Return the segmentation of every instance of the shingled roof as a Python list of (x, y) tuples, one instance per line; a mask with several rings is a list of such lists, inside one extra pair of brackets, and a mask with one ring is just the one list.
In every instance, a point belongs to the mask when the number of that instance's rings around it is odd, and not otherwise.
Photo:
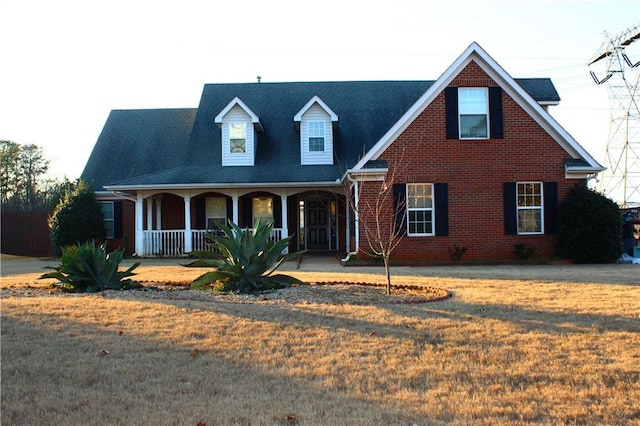
[[(246, 83), (236, 84), (208, 84), (204, 86), (199, 107), (194, 109), (115, 110), (111, 111), (81, 177), (99, 192), (106, 186), (123, 187), (217, 185), (223, 186), (237, 184), (270, 184), (277, 185), (334, 182), (383, 136), (434, 82), (430, 81), (349, 81), (343, 82)], [(338, 127), (334, 130), (334, 148), (336, 164), (327, 166), (300, 165), (300, 136), (294, 125), (293, 116), (315, 95), (319, 96), (339, 117)], [(257, 137), (255, 166), (222, 167), (221, 132), (213, 118), (236, 97), (240, 98), (259, 118), (264, 128)], [(550, 79), (524, 79), (516, 81), (540, 104), (555, 104), (560, 100)]]

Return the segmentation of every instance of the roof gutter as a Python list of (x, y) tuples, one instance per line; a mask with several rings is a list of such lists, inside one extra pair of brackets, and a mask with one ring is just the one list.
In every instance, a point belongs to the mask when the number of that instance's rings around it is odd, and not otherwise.
[(199, 189), (222, 188), (253, 188), (258, 187), (262, 188), (285, 187), (334, 187), (341, 184), (341, 179), (336, 179), (335, 181), (313, 182), (268, 183), (206, 183), (188, 184), (184, 183), (180, 184), (159, 184), (137, 185), (105, 185), (104, 188), (108, 191), (114, 192), (121, 191), (150, 190), (178, 190)]
[(587, 166), (565, 166), (565, 178), (570, 179), (592, 179), (596, 178), (599, 173), (607, 169), (606, 167), (601, 166), (597, 167)]

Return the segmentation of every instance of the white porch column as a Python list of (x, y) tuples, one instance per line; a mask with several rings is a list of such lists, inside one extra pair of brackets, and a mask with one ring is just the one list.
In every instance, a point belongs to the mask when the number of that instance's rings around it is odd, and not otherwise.
[(284, 195), (281, 195), (281, 202), (282, 224), (282, 238), (286, 238), (288, 235), (288, 219), (287, 202), (287, 198), (288, 198), (286, 194), (282, 194)]
[(146, 255), (144, 248), (144, 226), (143, 219), (144, 211), (143, 198), (141, 194), (138, 194), (137, 196), (135, 208), (135, 252), (137, 256), (142, 256)]
[(191, 195), (184, 195), (185, 211), (185, 226), (184, 245), (185, 243), (184, 249), (184, 253), (189, 253), (193, 251), (192, 237), (191, 220), (191, 205), (190, 207)]
[(161, 195), (156, 197), (156, 229), (161, 231), (162, 227), (162, 210), (161, 205), (162, 197)]
[(239, 224), (239, 197), (237, 193), (234, 193), (232, 196), (233, 211), (233, 215), (232, 219), (235, 224)]
[(350, 234), (351, 210), (350, 202), (349, 198), (351, 196), (347, 193), (345, 200), (345, 250), (348, 254), (351, 250)]
[[(281, 201), (282, 229), (282, 233), (281, 237), (284, 238), (288, 237), (288, 220), (287, 201), (288, 195), (287, 197), (286, 193), (281, 195)], [(288, 253), (288, 247), (283, 250), (283, 253)]]
[(153, 230), (153, 197), (148, 197), (146, 200), (147, 209), (146, 212), (147, 220), (147, 224), (146, 229), (149, 230)]

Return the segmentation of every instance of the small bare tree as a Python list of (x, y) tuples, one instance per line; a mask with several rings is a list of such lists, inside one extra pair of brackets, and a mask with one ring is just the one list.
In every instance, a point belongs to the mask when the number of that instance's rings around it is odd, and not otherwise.
[(374, 178), (365, 174), (356, 177), (355, 182), (357, 197), (352, 197), (353, 188), (349, 181), (345, 181), (345, 191), (351, 208), (357, 219), (359, 229), (367, 243), (369, 250), (366, 254), (376, 257), (381, 258), (384, 264), (387, 285), (386, 288), (387, 294), (391, 295), (391, 281), (390, 264), (391, 256), (405, 234), (406, 213), (406, 195), (395, 190), (400, 172), (397, 168), (387, 170), (384, 175), (378, 175)]

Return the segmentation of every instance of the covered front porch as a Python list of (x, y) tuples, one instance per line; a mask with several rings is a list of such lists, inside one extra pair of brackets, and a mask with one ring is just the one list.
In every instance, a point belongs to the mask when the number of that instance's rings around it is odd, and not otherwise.
[(143, 190), (135, 193), (135, 256), (178, 257), (194, 252), (208, 249), (206, 234), (220, 232), (218, 226), (231, 220), (242, 228), (251, 230), (258, 219), (262, 221), (273, 221), (274, 225), (270, 238), (274, 241), (294, 235), (286, 251), (309, 250), (335, 251), (348, 249), (348, 223), (346, 219), (345, 196), (337, 192), (342, 188), (333, 188), (321, 191), (305, 188), (268, 189), (258, 188), (247, 188), (243, 190), (236, 189), (168, 190)]

